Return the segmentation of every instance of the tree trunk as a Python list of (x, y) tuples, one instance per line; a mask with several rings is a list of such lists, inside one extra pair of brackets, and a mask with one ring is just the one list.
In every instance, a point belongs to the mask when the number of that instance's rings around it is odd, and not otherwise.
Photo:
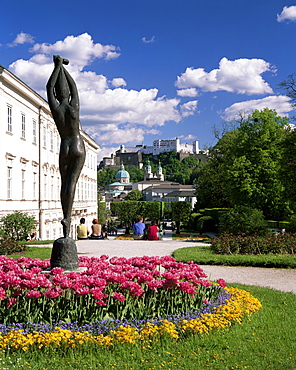
[(180, 221), (176, 221), (176, 234), (180, 234)]

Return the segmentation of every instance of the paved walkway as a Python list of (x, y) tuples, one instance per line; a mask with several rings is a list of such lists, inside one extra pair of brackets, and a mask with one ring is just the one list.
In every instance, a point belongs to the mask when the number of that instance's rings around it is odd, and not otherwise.
[[(186, 247), (206, 245), (204, 243), (200, 243), (188, 241), (176, 241), (171, 239), (170, 233), (166, 233), (164, 240), (159, 241), (129, 240), (114, 240), (114, 237), (109, 237), (109, 240), (80, 240), (76, 242), (77, 245), (78, 255), (85, 255), (90, 257), (94, 256), (98, 257), (104, 254), (110, 257), (116, 256), (120, 257), (151, 256), (158, 256), (171, 255), (177, 249)], [(280, 269), (241, 267), (215, 266), (200, 265), (210, 280), (215, 280), (219, 278), (223, 278), (229, 283), (237, 283), (267, 287), (286, 292), (291, 292), (296, 294), (296, 269)]]

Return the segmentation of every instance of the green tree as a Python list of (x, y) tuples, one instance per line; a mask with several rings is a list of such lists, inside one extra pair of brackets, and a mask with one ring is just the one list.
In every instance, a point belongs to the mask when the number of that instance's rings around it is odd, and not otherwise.
[(237, 134), (237, 131), (227, 131), (214, 147), (209, 150), (208, 158), (206, 162), (201, 164), (199, 176), (197, 178), (195, 183), (196, 189), (197, 204), (196, 209), (205, 208), (226, 207), (230, 207), (230, 200), (226, 192), (225, 185), (225, 174), (224, 169), (226, 157), (231, 148), (233, 142)]
[(176, 226), (176, 233), (180, 235), (180, 228), (181, 222), (184, 222), (189, 220), (191, 213), (191, 206), (190, 202), (184, 201), (173, 201), (172, 203), (171, 201), (172, 213), (172, 218), (174, 222), (175, 220)]
[(119, 220), (122, 221), (126, 228), (125, 234), (129, 234), (132, 226), (132, 225), (137, 217), (137, 216), (142, 215), (143, 209), (143, 204), (144, 202), (135, 201), (131, 201), (127, 200), (128, 201), (115, 202), (111, 203), (111, 212), (117, 214)]
[(118, 169), (114, 168), (110, 168), (106, 167), (99, 171), (98, 171), (97, 175), (98, 187), (102, 189), (104, 189), (105, 186), (111, 183), (115, 182), (115, 176), (118, 171)]
[(199, 160), (197, 158), (193, 157), (185, 157), (182, 161), (181, 163), (183, 168), (187, 168), (192, 170), (193, 169), (199, 165)]
[(277, 115), (276, 111), (267, 108), (261, 111), (256, 110), (245, 119), (241, 119), (238, 126), (232, 131), (227, 132), (210, 151), (208, 160), (201, 168), (200, 174), (196, 182), (196, 195), (199, 208), (210, 207), (226, 207), (240, 205), (244, 205), (261, 210), (266, 218), (279, 220), (289, 213), (288, 202), (285, 192), (283, 176), (281, 169), (283, 162), (283, 143), (289, 131), (287, 127), (288, 119)]
[(227, 212), (221, 214), (219, 222), (219, 232), (230, 232), (234, 234), (244, 233), (248, 235), (261, 235), (266, 233), (266, 224), (263, 213), (259, 210), (255, 209), (245, 206), (237, 206)]
[(127, 194), (126, 198), (124, 199), (129, 200), (142, 201), (143, 199), (143, 195), (141, 191), (137, 189), (135, 189), (133, 190)]
[(99, 224), (103, 224), (103, 225), (107, 223), (107, 221), (109, 214), (108, 210), (106, 208), (106, 202), (104, 202), (100, 201), (99, 203), (98, 201), (98, 220)]
[(164, 214), (164, 202), (156, 201), (151, 201), (147, 202), (143, 202), (143, 217), (146, 218), (150, 220), (154, 220), (157, 222), (161, 220), (163, 218)]
[(283, 184), (280, 175), (280, 171), (282, 160), (282, 153), (281, 149), (282, 143), (287, 133), (286, 126), (288, 122), (288, 118), (278, 116), (275, 110), (266, 109), (262, 111), (255, 110), (247, 119), (242, 120), (228, 152), (225, 157), (225, 162), (222, 170), (225, 175), (224, 181), (224, 186), (232, 205), (245, 205), (262, 210), (266, 218), (273, 219), (280, 219), (287, 213), (287, 203), (285, 199)]
[(282, 157), (281, 168), (280, 172), (282, 181), (285, 187), (285, 196), (290, 202), (289, 204), (291, 209), (296, 213), (296, 194), (295, 189), (296, 167), (296, 130), (286, 129), (287, 134), (282, 145)]
[(22, 241), (26, 240), (27, 235), (31, 234), (35, 230), (37, 226), (37, 222), (34, 217), (24, 212), (16, 211), (3, 217), (0, 219), (2, 230), (3, 228), (4, 233), (12, 239), (18, 241)]
[(170, 179), (175, 182), (182, 184), (190, 184), (190, 182), (192, 171), (189, 169), (185, 168), (181, 170), (183, 171), (179, 171), (172, 175), (171, 175)]
[(126, 171), (130, 174), (130, 182), (138, 182), (143, 180), (145, 171), (143, 170), (145, 169), (141, 169), (137, 166), (125, 166)]

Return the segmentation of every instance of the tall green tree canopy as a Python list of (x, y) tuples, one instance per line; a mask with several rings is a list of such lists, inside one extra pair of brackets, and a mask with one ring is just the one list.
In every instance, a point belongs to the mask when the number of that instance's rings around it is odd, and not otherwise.
[(123, 201), (114, 203), (116, 202), (111, 203), (111, 212), (117, 214), (119, 220), (123, 222), (125, 224), (126, 228), (126, 232), (128, 235), (132, 226), (132, 225), (137, 217), (137, 216), (142, 215), (144, 202), (136, 201)]
[[(208, 193), (212, 202), (220, 196), (224, 199), (228, 199), (231, 206), (241, 205), (248, 206), (261, 210), (267, 219), (283, 219), (288, 211), (288, 205), (281, 174), (282, 158), (283, 153), (282, 146), (289, 130), (287, 130), (288, 119), (277, 115), (276, 111), (267, 108), (261, 111), (255, 110), (247, 119), (243, 119), (238, 128), (225, 134), (211, 151), (212, 158), (205, 164), (197, 183), (197, 195), (206, 181), (205, 177), (211, 174), (213, 185), (207, 180)], [(217, 204), (216, 206), (227, 206), (227, 204)], [(203, 203), (207, 201), (204, 196)], [(215, 177), (214, 168), (217, 172)]]
[(281, 147), (287, 132), (286, 127), (288, 123), (288, 119), (277, 115), (276, 111), (267, 108), (262, 111), (255, 110), (247, 119), (243, 120), (237, 132), (225, 161), (225, 186), (227, 194), (231, 201), (232, 206), (237, 205), (247, 205), (262, 210), (266, 218), (277, 219), (281, 219), (285, 213), (287, 206), (284, 195), (284, 188), (280, 176), (280, 171), (282, 159), (282, 154)]
[(177, 230), (176, 231), (178, 235), (180, 232), (180, 228), (181, 222), (184, 222), (189, 220), (191, 213), (191, 206), (190, 202), (186, 201), (173, 201), (171, 202), (172, 212), (172, 220), (176, 222), (176, 226)]
[(143, 195), (141, 191), (137, 189), (135, 189), (133, 190), (127, 194), (126, 199), (126, 200), (130, 200), (141, 201), (143, 200)]
[(212, 208), (219, 207), (226, 208), (230, 206), (230, 200), (226, 192), (224, 184), (225, 175), (224, 171), (225, 159), (228, 152), (237, 133), (236, 131), (227, 131), (221, 138), (215, 146), (209, 150), (208, 160), (201, 165), (200, 172), (195, 184), (196, 186), (197, 208)]
[(285, 195), (290, 201), (290, 206), (295, 213), (296, 211), (296, 193), (295, 189), (296, 169), (296, 130), (288, 129), (287, 134), (283, 142), (282, 147), (282, 156), (281, 177), (282, 181), (285, 187)]

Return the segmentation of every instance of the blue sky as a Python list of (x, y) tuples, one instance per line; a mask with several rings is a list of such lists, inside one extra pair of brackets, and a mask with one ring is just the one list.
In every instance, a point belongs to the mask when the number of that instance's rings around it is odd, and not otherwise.
[(154, 139), (180, 137), (182, 143), (198, 140), (201, 149), (214, 144), (213, 126), (219, 127), (222, 121), (234, 119), (238, 113), (248, 114), (254, 109), (272, 108), (277, 110), (279, 114), (289, 116), (293, 115), (289, 100), (278, 87), (279, 83), (296, 70), (296, 1), (266, 0), (112, 0), (60, 1), (10, 0), (0, 10), (0, 64), (10, 70), (45, 98), (45, 85), (53, 69), (52, 54), (59, 54), (70, 60), (68, 69), (77, 83), (80, 97), (80, 117), (83, 129), (101, 145), (99, 159), (117, 149), (121, 143), (130, 146), (143, 143), (151, 145)]

